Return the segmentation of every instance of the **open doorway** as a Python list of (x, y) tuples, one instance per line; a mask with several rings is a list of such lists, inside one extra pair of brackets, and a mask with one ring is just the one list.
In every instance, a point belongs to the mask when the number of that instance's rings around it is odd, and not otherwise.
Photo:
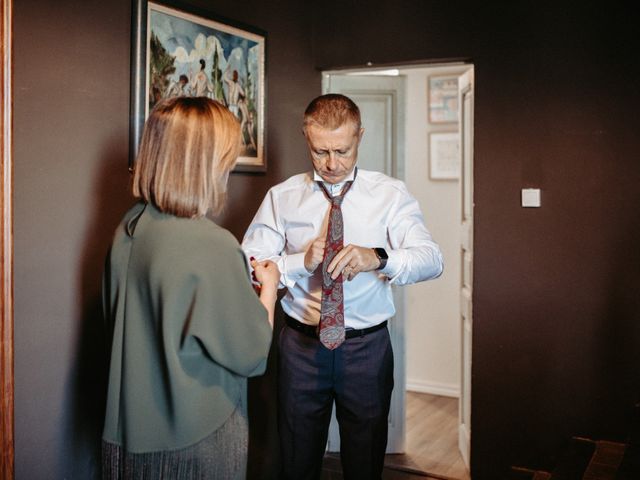
[[(470, 439), (470, 296), (465, 300), (464, 285), (469, 284), (472, 267), (471, 247), (472, 186), (472, 120), (469, 116), (473, 98), (468, 89), (461, 93), (462, 84), (467, 88), (474, 69), (471, 64), (453, 63), (323, 71), (323, 93), (338, 92), (351, 96), (358, 103), (369, 102), (361, 109), (365, 134), (359, 158), (361, 168), (380, 170), (403, 180), (421, 205), (427, 226), (442, 249), (445, 260), (445, 272), (438, 280), (405, 287), (395, 298), (398, 309), (392, 334), (396, 356), (396, 387), (390, 417), (390, 446), (388, 459), (394, 466), (464, 480), (469, 479)], [(386, 126), (385, 112), (393, 112), (396, 121)], [(401, 426), (393, 412), (403, 412)], [(464, 113), (457, 105), (466, 103), (468, 110)], [(396, 78), (395, 82), (387, 82), (383, 78)], [(368, 132), (372, 145), (367, 148)], [(465, 201), (471, 206), (466, 214)], [(468, 165), (463, 166), (465, 152)], [(462, 239), (466, 230), (467, 240)]]

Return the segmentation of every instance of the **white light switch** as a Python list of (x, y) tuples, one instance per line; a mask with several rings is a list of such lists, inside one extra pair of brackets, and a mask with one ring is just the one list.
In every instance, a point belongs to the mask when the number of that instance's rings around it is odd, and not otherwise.
[(521, 198), (522, 207), (541, 207), (541, 202), (540, 189), (528, 188), (526, 189), (522, 189)]

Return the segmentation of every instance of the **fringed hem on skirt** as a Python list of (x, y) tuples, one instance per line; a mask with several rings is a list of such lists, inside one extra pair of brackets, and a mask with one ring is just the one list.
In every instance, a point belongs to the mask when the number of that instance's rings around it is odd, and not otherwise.
[(182, 449), (141, 453), (130, 453), (119, 445), (102, 440), (102, 471), (104, 480), (152, 479), (183, 480), (232, 479), (244, 479), (246, 474), (246, 466), (248, 447), (248, 423), (240, 408), (236, 408), (230, 417), (220, 428), (204, 439), (193, 445)]

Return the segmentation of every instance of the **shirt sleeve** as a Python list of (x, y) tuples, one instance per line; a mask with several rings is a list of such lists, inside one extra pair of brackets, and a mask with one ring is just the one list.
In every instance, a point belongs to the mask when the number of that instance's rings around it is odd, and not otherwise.
[(286, 239), (285, 230), (278, 213), (278, 200), (277, 195), (272, 188), (267, 194), (250, 225), (243, 239), (242, 246), (248, 258), (254, 257), (258, 260), (272, 260), (277, 264), (281, 274), (279, 288), (292, 287), (299, 279), (311, 276), (304, 265), (305, 252), (285, 253)]
[(392, 284), (401, 285), (410, 284), (439, 277), (443, 270), (443, 258), (439, 247), (433, 240), (425, 225), (423, 216), (417, 201), (408, 191), (404, 183), (398, 182), (399, 190), (390, 213), (390, 221), (388, 227), (388, 239), (390, 247), (387, 264), (380, 272), (387, 276)]

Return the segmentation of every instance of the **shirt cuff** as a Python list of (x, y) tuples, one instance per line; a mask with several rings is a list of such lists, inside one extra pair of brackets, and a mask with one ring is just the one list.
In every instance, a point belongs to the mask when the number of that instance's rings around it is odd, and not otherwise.
[(290, 254), (286, 256), (283, 275), (290, 277), (298, 278), (303, 277), (308, 277), (312, 275), (305, 267), (304, 262), (305, 252), (300, 252), (302, 253)]
[(392, 283), (395, 279), (401, 272), (403, 260), (403, 252), (400, 250), (387, 250), (388, 259), (386, 264), (384, 268), (378, 271), (388, 277)]

